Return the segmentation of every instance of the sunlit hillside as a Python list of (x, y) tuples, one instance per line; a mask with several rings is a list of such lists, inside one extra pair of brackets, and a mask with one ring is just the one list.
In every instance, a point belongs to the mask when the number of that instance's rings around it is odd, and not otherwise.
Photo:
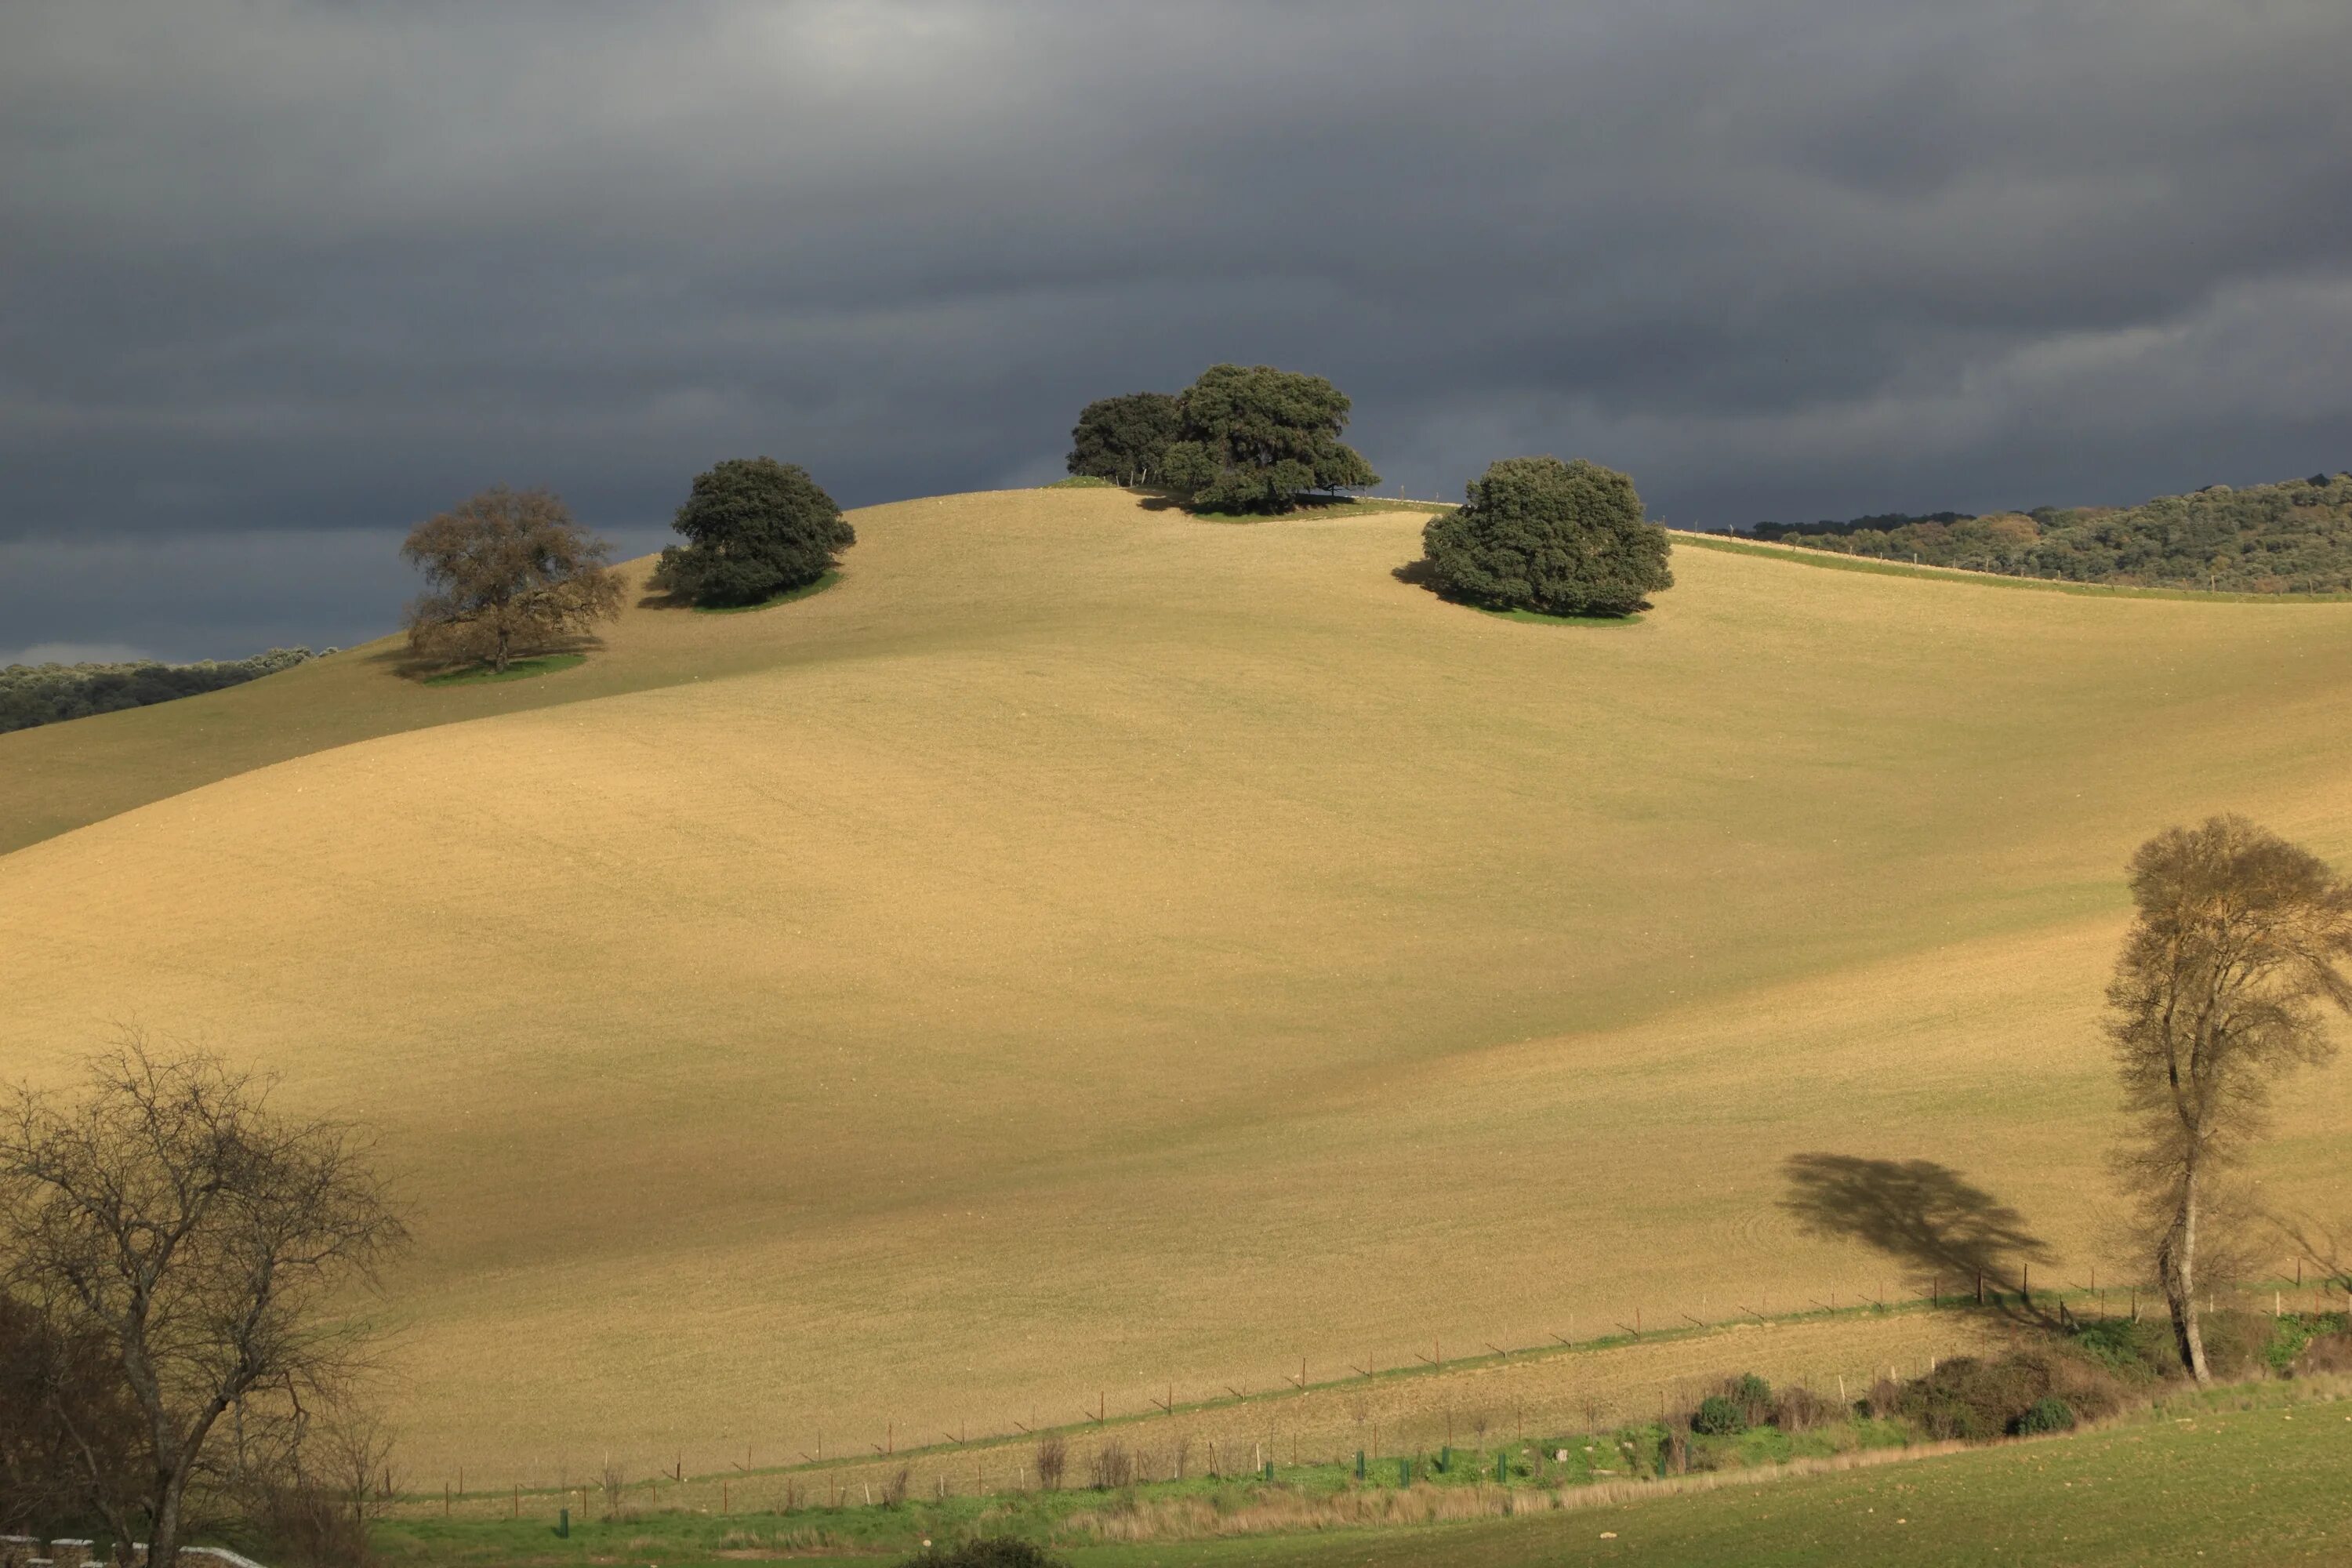
[[(1531, 625), (1444, 604), (1391, 574), (1417, 553), (1419, 516), (1216, 525), (1102, 489), (972, 495), (867, 510), (837, 588), (755, 615), (634, 609), (586, 667), (504, 687), (418, 688), (362, 649), (222, 694), (1, 738), (0, 1059), (46, 1080), (127, 1021), (284, 1070), (289, 1098), (376, 1119), (415, 1209), (418, 1252), (392, 1280), (409, 1461), (422, 1474), (742, 1446), (859, 1447), (898, 1428), (990, 1427), (1231, 1380), (1262, 1387), (1296, 1362), (1406, 1361), (1432, 1338), (1527, 1344), (1570, 1325), (1860, 1288), (1901, 1270), (1856, 1242), (1804, 1235), (1780, 1205), (1792, 1154), (1935, 1160), (2021, 1211), (2062, 1275), (2103, 1267), (2112, 1099), (2095, 1018), (2124, 907), (2121, 864), (2152, 829), (2226, 807), (2352, 862), (2352, 606), (2106, 600), (1831, 570), (1685, 548), (1654, 615), (1632, 626)], [(2262, 1168), (2275, 1201), (2325, 1203), (2352, 1147), (2351, 1065), (2311, 1079)]]

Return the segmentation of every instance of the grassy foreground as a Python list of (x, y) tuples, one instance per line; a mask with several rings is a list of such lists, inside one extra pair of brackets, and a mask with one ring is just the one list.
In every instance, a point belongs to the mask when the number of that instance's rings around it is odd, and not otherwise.
[[(1977, 580), (1819, 570), (1762, 554), (1677, 548), (1676, 583), (1638, 628), (1584, 631), (1475, 614), (1397, 580), (1426, 519), (1410, 512), (1207, 524), (1112, 489), (944, 497), (864, 510), (840, 585), (772, 615), (709, 616), (634, 605), (584, 665), (552, 679), (430, 689), (361, 648), (212, 696), (0, 738), (0, 1062), (51, 1082), (124, 1018), (284, 1070), (289, 1102), (370, 1117), (414, 1208), (418, 1251), (391, 1279), (401, 1468), (416, 1489), (552, 1486), (613, 1459), (631, 1479), (881, 1447), (1152, 1408), (1434, 1360), (1874, 1295), (1912, 1297), (1963, 1268), (1984, 1230), (2030, 1237), (2037, 1283), (2110, 1282), (2112, 1082), (2096, 1026), (2133, 846), (2162, 826), (2229, 808), (2351, 861), (2352, 610), (1993, 590)], [(2326, 1211), (2352, 1144), (2352, 1068), (2303, 1078), (2256, 1173), (2279, 1205)], [(1543, 1400), (1552, 1424), (1593, 1391), (1556, 1363), (1519, 1358), (1464, 1377), (1454, 1419)], [(1447, 1416), (1401, 1378), (1367, 1388), (1426, 1447)], [(1345, 1389), (1313, 1401), (1318, 1433), (1353, 1426)], [(1662, 1377), (1758, 1364), (1745, 1349)]]
[[(1558, 1492), (1519, 1481), (1507, 1494), (1487, 1483), (1474, 1506), (1509, 1517), (1456, 1518), (1473, 1486), (1417, 1484), (1408, 1494), (1332, 1476), (1285, 1475), (1280, 1484), (1200, 1482), (1185, 1489), (1201, 1539), (1057, 1547), (1079, 1568), (1414, 1564), (1443, 1568), (1501, 1568), (1509, 1564), (1802, 1564), (1869, 1562), (1911, 1564), (2211, 1563), (2341, 1563), (2352, 1547), (2352, 1401), (2294, 1402), (2274, 1388), (2175, 1398), (2158, 1415), (2077, 1436), (1917, 1456), (1869, 1450), (1811, 1473), (1720, 1472), (1668, 1482), (1593, 1484), (1571, 1476)], [(801, 1506), (789, 1515), (662, 1511), (610, 1523), (579, 1520), (561, 1541), (546, 1521), (396, 1523), (379, 1527), (378, 1544), (392, 1568), (649, 1561), (669, 1567), (786, 1555), (797, 1561), (870, 1563), (910, 1551), (925, 1537), (1014, 1530), (1034, 1534), (1079, 1514), (1099, 1515), (1115, 1533), (1136, 1508), (1173, 1518), (1164, 1496), (1135, 1505), (1081, 1490), (997, 1510), (914, 1501), (901, 1508)], [(1218, 1536), (1294, 1510), (1304, 1523), (1318, 1514), (1307, 1533)], [(1388, 1523), (1339, 1524), (1350, 1502), (1368, 1516), (1396, 1515)]]

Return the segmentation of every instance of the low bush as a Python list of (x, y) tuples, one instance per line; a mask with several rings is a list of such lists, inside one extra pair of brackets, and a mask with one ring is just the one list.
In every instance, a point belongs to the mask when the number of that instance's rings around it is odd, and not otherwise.
[(1790, 1385), (1779, 1390), (1772, 1402), (1768, 1417), (1769, 1424), (1785, 1433), (1793, 1435), (1809, 1431), (1832, 1419), (1838, 1414), (1831, 1404), (1806, 1387)]
[(1066, 1568), (1066, 1563), (1032, 1542), (1013, 1537), (980, 1537), (951, 1547), (928, 1549), (902, 1560), (898, 1568)]
[(1713, 1436), (1732, 1436), (1745, 1431), (1749, 1424), (1740, 1405), (1722, 1394), (1709, 1394), (1703, 1399), (1691, 1418), (1691, 1429), (1699, 1435)]
[(2021, 1426), (2029, 1414), (2053, 1403), (2065, 1406), (2067, 1425), (2079, 1418), (2098, 1418), (2122, 1408), (2127, 1385), (2112, 1372), (2090, 1359), (2056, 1351), (2034, 1350), (2017, 1352), (1995, 1362), (1963, 1356), (1943, 1363), (1928, 1374), (1891, 1387), (1883, 1382), (1871, 1396), (1874, 1414), (1895, 1414), (1910, 1421), (1927, 1436), (1937, 1440), (1981, 1441), (2021, 1430), (2053, 1430), (2061, 1428)]
[(2273, 1375), (2294, 1375), (2302, 1366), (2306, 1351), (2314, 1342), (2339, 1331), (2347, 1321), (2342, 1314), (2321, 1314), (2288, 1313), (2274, 1319), (2270, 1338), (2263, 1357)]
[(1121, 1442), (1111, 1439), (1097, 1448), (1089, 1462), (1091, 1483), (1096, 1490), (1117, 1489), (1129, 1485), (1136, 1478), (1137, 1466), (1134, 1454)]
[(2048, 1379), (2013, 1363), (1988, 1363), (1969, 1356), (1946, 1362), (1930, 1373), (1902, 1385), (1893, 1404), (1894, 1411), (1914, 1421), (1931, 1437), (1943, 1440), (1981, 1441), (2004, 1434), (2022, 1413), (2048, 1392)]
[(2017, 1435), (2025, 1436), (2069, 1431), (2076, 1425), (2075, 1414), (2066, 1401), (2054, 1395), (2045, 1395), (2023, 1411), (2012, 1424), (2012, 1429)]
[(1066, 1443), (1060, 1435), (1048, 1433), (1037, 1445), (1034, 1458), (1035, 1469), (1041, 1490), (1058, 1490), (1066, 1469), (1068, 1456)]
[(2276, 1324), (2268, 1315), (2234, 1308), (2205, 1312), (2200, 1319), (2201, 1336), (2210, 1370), (2216, 1379), (2228, 1382), (2242, 1381), (2257, 1375), (2268, 1366), (2267, 1355)]
[(2150, 1382), (2178, 1374), (2180, 1365), (2168, 1320), (2158, 1316), (2142, 1319), (2118, 1318), (2095, 1320), (2079, 1324), (2070, 1342), (2072, 1348), (2107, 1371), (2135, 1382)]
[(1773, 1403), (1773, 1391), (1768, 1380), (1751, 1373), (1728, 1379), (1721, 1390), (1722, 1395), (1739, 1408), (1746, 1425), (1752, 1427), (1768, 1422)]
[(2352, 1373), (2352, 1332), (2336, 1331), (2321, 1334), (2310, 1340), (2294, 1361), (2292, 1370), (2296, 1375), (2305, 1376)]

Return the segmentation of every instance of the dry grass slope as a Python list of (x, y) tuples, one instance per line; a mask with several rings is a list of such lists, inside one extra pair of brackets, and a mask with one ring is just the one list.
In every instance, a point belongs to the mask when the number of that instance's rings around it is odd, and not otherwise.
[[(881, 1441), (884, 1428), (1069, 1419), (1100, 1390), (1131, 1411), (1167, 1385), (1266, 1387), (1295, 1363), (1404, 1362), (1433, 1335), (1512, 1345), (1647, 1311), (1729, 1317), (1734, 1301), (1862, 1288), (1899, 1269), (1853, 1243), (1801, 1236), (1780, 1205), (1791, 1153), (1934, 1159), (2018, 1208), (2077, 1279), (2096, 1255), (2109, 1097), (2093, 1023), (2122, 910), (2121, 861), (2153, 827), (2231, 807), (2347, 859), (2352, 608), (2090, 599), (1832, 572), (1729, 552), (1681, 552), (1677, 586), (1643, 626), (1598, 632), (1505, 621), (1440, 603), (1390, 574), (1416, 551), (1418, 515), (1231, 527), (1143, 510), (1115, 490), (952, 497), (868, 510), (839, 588), (755, 616), (632, 611), (588, 666), (531, 682), (420, 691), (360, 652), (215, 697), (0, 739), (0, 1060), (46, 1079), (122, 1019), (198, 1036), (290, 1073), (289, 1093), (387, 1122), (425, 1245), (396, 1286), (412, 1472), (533, 1476), (614, 1453), (639, 1473), (658, 1456)], [(2299, 1096), (2266, 1173), (2274, 1197), (2317, 1202), (2351, 1144), (2349, 1068)]]

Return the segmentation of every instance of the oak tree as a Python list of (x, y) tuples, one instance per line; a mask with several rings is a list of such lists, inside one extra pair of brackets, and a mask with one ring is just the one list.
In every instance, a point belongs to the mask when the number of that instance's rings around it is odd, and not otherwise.
[(1101, 478), (1120, 485), (1145, 484), (1163, 471), (1168, 447), (1178, 438), (1181, 428), (1180, 401), (1173, 394), (1142, 392), (1100, 399), (1087, 405), (1072, 432), (1073, 447), (1066, 458), (1067, 471), (1074, 476)]
[(1648, 521), (1630, 477), (1580, 458), (1566, 463), (1549, 456), (1497, 460), (1467, 487), (1465, 506), (1432, 520), (1424, 528), (1425, 572), (1440, 591), (1490, 608), (1528, 610), (1555, 616), (1623, 616), (1643, 607), (1648, 595), (1673, 585), (1665, 531)]
[(2174, 827), (2146, 842), (2131, 861), (2131, 889), (2137, 910), (2110, 986), (2108, 1028), (2134, 1134), (2117, 1162), (2149, 1223), (2156, 1270), (2182, 1361), (2200, 1384), (2210, 1381), (2199, 1319), (2199, 1263), (2209, 1246), (2200, 1228), (2211, 1207), (2216, 1180), (2241, 1163), (2263, 1129), (2273, 1083), (2294, 1067), (2325, 1062), (2336, 1048), (2325, 1026), (2326, 1010), (2352, 1011), (2352, 983), (2338, 965), (2352, 950), (2352, 886), (2311, 853), (2236, 816), (2218, 816), (2193, 829)]
[(672, 525), (688, 542), (664, 550), (653, 584), (701, 605), (750, 605), (816, 582), (835, 565), (839, 552), (856, 542), (855, 531), (833, 500), (801, 466), (763, 457), (724, 460), (695, 478)]
[(578, 523), (560, 499), (543, 489), (515, 491), (499, 485), (415, 526), (403, 545), (403, 555), (424, 572), (429, 591), (408, 605), (406, 622), (412, 650), (425, 658), (485, 664), (504, 672), (515, 652), (587, 634), (597, 622), (618, 617), (622, 598), (621, 580), (609, 565), (610, 546)]
[(1163, 475), (1169, 487), (1202, 510), (1241, 513), (1289, 512), (1305, 495), (1374, 486), (1380, 479), (1360, 455), (1339, 440), (1351, 411), (1350, 400), (1322, 377), (1260, 366), (1213, 365), (1180, 396), (1180, 437), (1167, 447)]

